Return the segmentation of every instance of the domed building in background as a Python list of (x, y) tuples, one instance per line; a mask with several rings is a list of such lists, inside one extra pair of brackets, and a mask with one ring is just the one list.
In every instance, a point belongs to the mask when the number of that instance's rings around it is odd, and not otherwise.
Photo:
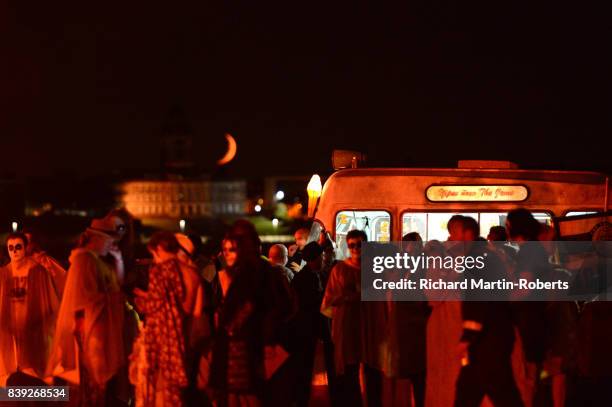
[(170, 223), (176, 226), (181, 219), (200, 219), (209, 217), (240, 216), (245, 214), (247, 203), (247, 187), (246, 180), (214, 177), (205, 173), (195, 160), (194, 135), (183, 109), (178, 105), (170, 109), (162, 128), (160, 172), (124, 181), (118, 185), (120, 202), (131, 214), (140, 219), (144, 225), (165, 226)]

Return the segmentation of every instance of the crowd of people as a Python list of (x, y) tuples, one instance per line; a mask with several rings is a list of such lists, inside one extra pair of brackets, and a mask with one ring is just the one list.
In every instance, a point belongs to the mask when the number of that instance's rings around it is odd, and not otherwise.
[[(596, 303), (496, 302), (459, 301), (459, 297), (441, 301), (395, 301), (363, 302), (361, 294), (361, 256), (367, 233), (355, 229), (346, 234), (347, 259), (336, 259), (336, 245), (324, 231), (309, 240), (309, 229), (299, 229), (290, 248), (278, 243), (262, 254), (262, 244), (253, 225), (244, 219), (235, 222), (222, 240), (219, 257), (197, 256), (198, 238), (161, 231), (152, 235), (147, 244), (150, 260), (136, 259), (133, 220), (125, 210), (116, 210), (90, 223), (71, 252), (68, 271), (39, 247), (33, 234), (17, 232), (9, 234), (5, 244), (10, 260), (0, 271), (0, 385), (50, 384), (71, 386), (71, 404), (87, 406), (310, 406), (315, 360), (322, 360), (330, 406), (393, 405), (436, 406), (517, 406), (612, 405), (608, 384), (612, 381), (593, 355), (607, 350), (601, 340), (611, 329), (602, 326), (601, 314), (612, 310)], [(527, 210), (517, 209), (508, 213), (506, 226), (492, 227), (486, 239), (480, 237), (480, 227), (474, 218), (456, 215), (448, 220), (449, 245), (434, 241), (424, 244), (417, 232), (404, 235), (405, 250), (412, 254), (483, 255), (508, 279), (529, 278), (553, 271), (547, 244), (532, 243), (554, 240), (551, 229), (537, 222)], [(509, 239), (518, 245), (518, 250), (505, 243)], [(420, 270), (433, 275), (437, 270)]]
[[(611, 375), (602, 366), (610, 361), (612, 307), (605, 301), (556, 301), (536, 300), (528, 290), (513, 290), (498, 301), (484, 301), (477, 290), (448, 291), (442, 301), (439, 292), (429, 298), (427, 289), (422, 291), (422, 301), (398, 302), (390, 289), (386, 301), (364, 302), (360, 294), (361, 248), (368, 237), (364, 232), (355, 230), (345, 235), (350, 258), (332, 268), (320, 311), (332, 318), (332, 340), (343, 405), (394, 406), (399, 394), (410, 392), (414, 406), (612, 406)], [(464, 256), (485, 258), (485, 272), (477, 275), (491, 281), (548, 280), (567, 271), (559, 267), (555, 261), (554, 229), (538, 222), (528, 210), (516, 209), (508, 213), (505, 226), (492, 227), (486, 239), (480, 236), (480, 225), (473, 217), (459, 215), (451, 216), (447, 225), (449, 234), (447, 242), (432, 241), (424, 243), (417, 232), (404, 235), (402, 249), (413, 256), (453, 257)], [(396, 279), (413, 275), (436, 279), (442, 275), (449, 279), (448, 270), (433, 267), (397, 274)], [(468, 271), (449, 275), (459, 279), (467, 276)], [(586, 266), (582, 271), (587, 274), (595, 270)]]

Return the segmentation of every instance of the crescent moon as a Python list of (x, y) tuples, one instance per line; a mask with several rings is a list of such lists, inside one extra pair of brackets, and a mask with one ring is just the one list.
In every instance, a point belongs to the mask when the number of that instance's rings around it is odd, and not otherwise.
[(234, 159), (237, 153), (237, 144), (233, 136), (226, 132), (225, 137), (227, 141), (228, 148), (224, 156), (217, 161), (217, 164), (221, 166), (227, 164)]

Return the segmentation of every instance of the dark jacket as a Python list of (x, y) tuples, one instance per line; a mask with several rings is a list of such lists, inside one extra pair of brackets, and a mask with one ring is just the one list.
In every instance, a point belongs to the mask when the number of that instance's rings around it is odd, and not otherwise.
[[(523, 346), (526, 359), (530, 362), (537, 363), (541, 363), (544, 359), (546, 351), (548, 326), (547, 310), (547, 304), (543, 301), (526, 301), (524, 300), (513, 304), (513, 316), (522, 339)], [(538, 241), (530, 241), (521, 247), (516, 258), (516, 270), (515, 275), (519, 276), (526, 273), (534, 280), (536, 279), (547, 280), (551, 272), (551, 268), (548, 262), (548, 256), (543, 246)]]
[[(510, 303), (503, 301), (482, 301), (482, 291), (468, 289), (465, 293), (464, 301), (462, 303), (462, 314), (464, 326), (462, 340), (470, 343), (468, 348), (470, 363), (494, 364), (499, 358), (511, 357), (514, 341), (514, 327)], [(465, 271), (465, 277), (476, 279), (482, 278), (489, 281), (495, 281), (506, 277), (504, 266), (498, 256), (485, 248), (485, 243), (475, 242), (469, 254), (469, 256), (485, 256), (485, 267), (481, 270)]]
[(297, 301), (297, 312), (291, 323), (291, 343), (293, 347), (305, 341), (314, 341), (319, 337), (323, 320), (320, 310), (323, 293), (320, 279), (318, 273), (312, 270), (307, 264), (296, 274), (291, 283), (292, 288)]
[(239, 266), (233, 271), (234, 275), (233, 280), (222, 303), (217, 307), (218, 322), (213, 349), (211, 365), (210, 385), (213, 389), (224, 392), (257, 394), (261, 392), (264, 381), (264, 347), (284, 342), (287, 320), (292, 310), (292, 303), (287, 291), (285, 277), (279, 273), (267, 262), (259, 258), (254, 264)]

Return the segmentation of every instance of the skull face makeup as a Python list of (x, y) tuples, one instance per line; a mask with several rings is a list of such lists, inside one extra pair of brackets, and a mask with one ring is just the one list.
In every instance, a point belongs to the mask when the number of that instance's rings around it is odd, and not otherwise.
[(111, 216), (110, 218), (115, 231), (119, 238), (118, 240), (121, 240), (126, 233), (127, 231), (127, 226), (126, 224), (121, 217), (117, 216)]
[(222, 251), (225, 262), (228, 267), (232, 267), (236, 262), (237, 258), (237, 254), (236, 245), (234, 241), (227, 239), (225, 239), (222, 244)]
[(7, 241), (7, 248), (10, 258), (12, 262), (16, 262), (21, 260), (25, 257), (26, 253), (26, 247), (25, 243), (22, 239), (18, 238), (14, 238)]

